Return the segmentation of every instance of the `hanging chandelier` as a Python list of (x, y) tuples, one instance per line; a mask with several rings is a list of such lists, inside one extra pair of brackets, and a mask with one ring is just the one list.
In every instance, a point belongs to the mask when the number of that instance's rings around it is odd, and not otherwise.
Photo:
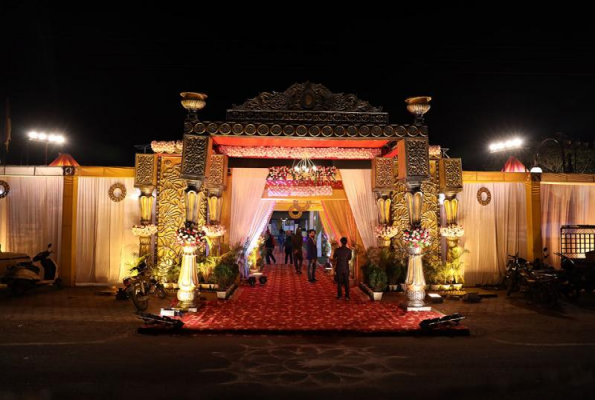
[(318, 169), (316, 165), (312, 161), (309, 157), (305, 157), (299, 160), (294, 160), (292, 167), (293, 173), (301, 179), (304, 180), (312, 180), (313, 176), (315, 178), (318, 174)]

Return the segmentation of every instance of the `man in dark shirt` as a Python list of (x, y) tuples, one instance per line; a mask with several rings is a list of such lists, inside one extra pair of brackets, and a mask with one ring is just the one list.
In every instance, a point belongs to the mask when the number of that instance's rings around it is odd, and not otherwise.
[(292, 238), (292, 246), (294, 255), (293, 260), (296, 272), (296, 273), (301, 274), (301, 269), (303, 261), (303, 255), (302, 251), (303, 247), (303, 241), (302, 232), (300, 227), (298, 227), (295, 233)]
[(286, 237), (283, 245), (285, 253), (285, 264), (288, 264), (288, 258), (289, 260), (289, 264), (293, 264), (293, 251), (292, 236), (290, 231), (288, 230), (286, 233)]
[(346, 300), (350, 300), (349, 291), (349, 262), (352, 257), (352, 251), (347, 246), (347, 238), (343, 237), (340, 239), (341, 247), (337, 248), (333, 256), (336, 265), (335, 269), (337, 285), (337, 299), (340, 299), (342, 296), (342, 284), (345, 288), (345, 296)]
[(308, 265), (308, 281), (312, 282), (318, 281), (315, 277), (316, 266), (317, 260), (316, 232), (316, 231), (312, 229), (308, 231), (308, 238), (306, 244), (307, 255)]
[(273, 236), (267, 229), (265, 243), (266, 254), (266, 258), (267, 264), (271, 265), (271, 257), (274, 263), (276, 264), (276, 260), (273, 254), (273, 252), (275, 245)]

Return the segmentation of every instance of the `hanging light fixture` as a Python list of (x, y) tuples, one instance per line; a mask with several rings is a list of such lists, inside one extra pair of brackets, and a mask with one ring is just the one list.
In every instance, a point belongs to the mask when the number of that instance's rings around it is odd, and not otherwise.
[(310, 175), (308, 174), (316, 174), (317, 168), (316, 166), (309, 157), (305, 157), (299, 160), (294, 160), (293, 164), (292, 165), (292, 169), (297, 173)]

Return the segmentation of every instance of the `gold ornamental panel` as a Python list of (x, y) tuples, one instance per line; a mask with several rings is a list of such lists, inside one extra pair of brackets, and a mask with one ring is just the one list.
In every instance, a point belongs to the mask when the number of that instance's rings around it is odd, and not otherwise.
[(156, 186), (156, 156), (153, 154), (136, 154), (135, 163), (135, 180), (134, 185), (135, 187), (148, 186)]
[(185, 201), (184, 191), (186, 187), (186, 181), (180, 178), (181, 157), (171, 156), (172, 157), (164, 156), (159, 158), (159, 172), (157, 187), (157, 226), (158, 230), (157, 237), (157, 265), (169, 261), (174, 264), (178, 263), (182, 253), (181, 246), (177, 244), (176, 239), (177, 229), (184, 225), (185, 219)]

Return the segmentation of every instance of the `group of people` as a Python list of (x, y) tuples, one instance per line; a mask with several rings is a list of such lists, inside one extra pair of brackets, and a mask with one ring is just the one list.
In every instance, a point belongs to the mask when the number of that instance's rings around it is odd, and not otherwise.
[[(285, 232), (281, 229), (278, 239), (280, 247), (284, 250), (285, 256), (285, 264), (293, 264), (297, 274), (302, 274), (303, 254), (304, 242), (301, 227), (298, 227), (293, 235), (289, 230)], [(337, 283), (337, 299), (342, 298), (342, 289), (344, 286), (345, 292), (345, 298), (349, 300), (349, 262), (352, 256), (352, 251), (347, 246), (347, 238), (343, 237), (340, 241), (342, 245), (336, 249), (332, 257), (335, 262), (335, 280)], [(306, 254), (308, 281), (312, 283), (316, 282), (317, 251), (316, 232), (314, 229), (309, 229), (306, 241)], [(276, 264), (276, 259), (274, 255), (275, 241), (273, 235), (267, 230), (265, 242), (266, 256), (266, 263), (271, 265), (271, 260)]]

